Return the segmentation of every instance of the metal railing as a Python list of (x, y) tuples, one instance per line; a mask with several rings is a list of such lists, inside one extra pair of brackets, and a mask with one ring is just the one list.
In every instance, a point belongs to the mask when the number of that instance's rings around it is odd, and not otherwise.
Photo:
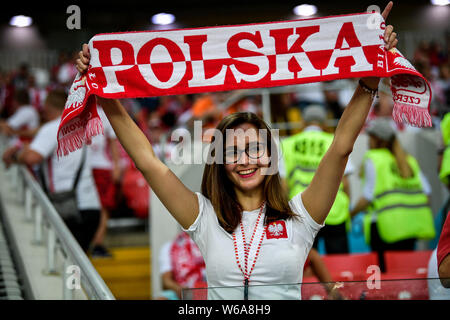
[[(17, 166), (17, 174), (13, 176), (13, 182), (17, 187), (17, 191), (19, 195), (23, 194), (26, 220), (33, 223), (34, 235), (33, 233), (34, 244), (46, 245), (47, 252), (46, 273), (57, 275), (56, 260), (57, 250), (61, 251), (64, 261), (64, 272), (62, 272), (63, 299), (70, 300), (74, 298), (74, 290), (79, 289), (73, 285), (69, 285), (74, 276), (79, 277), (81, 286), (88, 299), (115, 300), (115, 298), (86, 255), (38, 183), (25, 166)], [(47, 234), (45, 241), (43, 235), (44, 227), (46, 228)]]
[[(182, 300), (199, 300), (214, 299), (237, 300), (300, 300), (384, 300), (450, 300), (450, 290), (443, 287), (439, 278), (429, 277), (426, 274), (422, 277), (416, 274), (403, 274), (406, 278), (398, 279), (399, 275), (394, 273), (378, 274), (373, 273), (366, 279), (347, 281), (318, 282), (318, 278), (312, 278), (307, 282), (299, 283), (264, 285), (237, 286), (217, 287), (208, 287), (196, 288), (187, 288), (182, 290)], [(308, 282), (311, 280), (315, 282)]]
[[(62, 297), (67, 300), (74, 299), (75, 290), (79, 289), (83, 289), (85, 296), (89, 299), (115, 300), (115, 298), (70, 231), (39, 184), (26, 167), (22, 165), (15, 165), (9, 169), (11, 171), (9, 176), (11, 184), (16, 187), (15, 193), (19, 196), (20, 201), (24, 204), (25, 216), (25, 221), (33, 224), (33, 244), (38, 245), (45, 245), (46, 249), (46, 267), (44, 271), (46, 275), (62, 276)], [(0, 154), (2, 154), (8, 143), (5, 136), (0, 135)], [(57, 260), (61, 255), (63, 259), (63, 272), (58, 272), (57, 264)], [(77, 276), (79, 280), (80, 288), (77, 287), (77, 283), (73, 283)]]

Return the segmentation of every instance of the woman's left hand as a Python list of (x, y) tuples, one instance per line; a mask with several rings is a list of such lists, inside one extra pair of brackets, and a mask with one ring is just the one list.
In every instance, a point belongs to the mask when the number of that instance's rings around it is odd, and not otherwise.
[[(385, 29), (384, 35), (384, 39), (386, 50), (389, 50), (395, 47), (396, 47), (397, 43), (398, 43), (397, 34), (396, 32), (393, 32), (394, 28), (392, 25), (387, 25)], [(386, 21), (389, 14), (393, 6), (393, 2), (391, 1), (390, 1), (385, 8), (381, 14), (385, 21)]]
[[(394, 28), (392, 25), (387, 25), (385, 29), (384, 36), (384, 41), (386, 50), (391, 50), (389, 49), (395, 48), (398, 42), (397, 35), (397, 33), (393, 32)], [(378, 87), (378, 84), (380, 80), (380, 78), (376, 77), (366, 77), (362, 78), (362, 80), (365, 84), (374, 89)], [(393, 2), (391, 0), (384, 9), (382, 13), (381, 14), (385, 21), (386, 21), (393, 6)]]

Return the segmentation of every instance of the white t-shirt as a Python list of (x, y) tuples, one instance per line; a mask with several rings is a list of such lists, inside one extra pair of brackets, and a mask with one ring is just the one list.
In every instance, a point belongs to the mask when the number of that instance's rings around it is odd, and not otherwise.
[(60, 66), (60, 67), (57, 74), (57, 78), (59, 83), (68, 83), (73, 81), (77, 74), (77, 70), (74, 63), (68, 62)]
[[(30, 149), (40, 154), (44, 159), (44, 174), (49, 192), (58, 192), (67, 191), (72, 188), (76, 173), (81, 163), (82, 153), (81, 149), (71, 153), (58, 159), (56, 154), (57, 144), (57, 132), (60, 119), (56, 119), (43, 125), (33, 140), (30, 145)], [(86, 157), (78, 184), (77, 188), (78, 206), (80, 210), (100, 209), (100, 204), (99, 199), (92, 175), (92, 170), (90, 165), (89, 152), (86, 152)]]
[(36, 110), (42, 111), (45, 103), (46, 98), (48, 94), (47, 90), (38, 88), (31, 88), (30, 87), (29, 92), (31, 103)]
[(8, 118), (7, 122), (10, 127), (15, 130), (24, 129), (29, 129), (31, 130), (37, 128), (39, 125), (40, 120), (39, 115), (35, 108), (29, 105), (19, 107), (17, 110), (12, 116)]
[[(289, 201), (291, 208), (298, 216), (285, 221), (287, 238), (270, 238), (264, 237), (259, 255), (250, 278), (249, 299), (301, 299), (301, 288), (299, 284), (302, 282), (304, 264), (311, 248), (316, 235), (322, 226), (315, 222), (303, 206), (300, 193)], [(199, 214), (195, 222), (186, 230), (195, 242), (201, 251), (206, 264), (206, 270), (208, 286), (208, 299), (243, 299), (243, 283), (244, 277), (236, 262), (232, 235), (227, 232), (220, 226), (215, 212), (210, 201), (200, 193), (196, 193), (199, 201)], [(249, 238), (255, 225), (259, 210), (252, 211), (244, 211), (242, 220), (247, 238)]]
[(429, 296), (430, 300), (450, 300), (450, 288), (443, 287), (439, 279), (438, 269), (437, 262), (437, 248), (432, 253), (428, 265), (428, 272), (427, 277)]
[(116, 139), (115, 133), (104, 112), (102, 108), (97, 108), (97, 110), (103, 125), (104, 131), (104, 135), (100, 134), (92, 138), (92, 143), (88, 149), (89, 153), (89, 157), (91, 162), (91, 167), (94, 169), (101, 169), (112, 170), (113, 165), (111, 157), (108, 151), (108, 139)]

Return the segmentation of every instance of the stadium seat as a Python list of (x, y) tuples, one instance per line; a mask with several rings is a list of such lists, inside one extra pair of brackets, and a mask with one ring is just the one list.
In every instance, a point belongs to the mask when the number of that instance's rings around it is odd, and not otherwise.
[(302, 296), (302, 300), (326, 300), (328, 295), (323, 285), (319, 281), (317, 278), (313, 277), (307, 277), (309, 278), (304, 278), (303, 281), (301, 288)]
[(415, 278), (420, 277), (426, 278), (427, 274), (427, 269), (430, 256), (431, 256), (432, 250), (423, 250), (421, 251), (386, 251), (384, 255), (385, 262), (386, 268), (386, 273), (392, 274), (397, 273), (410, 275), (410, 278), (413, 277)]
[(333, 254), (323, 255), (322, 259), (326, 265), (334, 281), (351, 281), (366, 280), (371, 273), (367, 273), (367, 268), (372, 265), (378, 265), (378, 258), (376, 253), (370, 252), (372, 253), (352, 254)]
[(410, 279), (411, 274), (404, 274), (397, 273), (393, 274), (382, 274), (381, 276), (380, 289), (374, 289), (366, 290), (366, 299), (369, 300), (427, 300), (429, 299), (427, 279)]
[[(319, 283), (318, 279), (314, 277), (303, 278), (302, 289), (302, 300), (327, 300), (329, 297), (323, 285), (323, 283)], [(333, 284), (339, 291), (339, 292), (345, 299), (352, 300), (358, 300), (362, 299), (364, 291), (366, 287), (366, 281), (338, 281)]]

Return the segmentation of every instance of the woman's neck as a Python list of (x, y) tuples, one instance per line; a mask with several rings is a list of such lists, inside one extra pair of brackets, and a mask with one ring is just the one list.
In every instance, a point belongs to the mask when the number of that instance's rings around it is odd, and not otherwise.
[(260, 208), (261, 205), (265, 199), (264, 200), (263, 192), (262, 188), (254, 191), (244, 192), (241, 190), (235, 190), (236, 196), (239, 203), (243, 211), (252, 211)]

